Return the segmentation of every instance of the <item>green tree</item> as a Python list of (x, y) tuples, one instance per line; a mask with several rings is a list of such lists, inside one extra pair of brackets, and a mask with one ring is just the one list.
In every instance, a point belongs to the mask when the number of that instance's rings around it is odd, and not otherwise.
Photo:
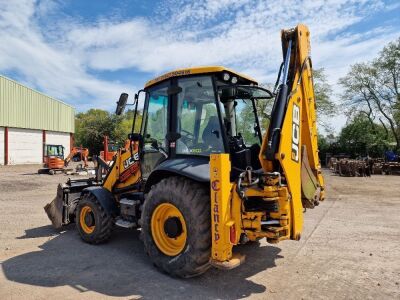
[(380, 124), (384, 129), (384, 134), (387, 138), (390, 134), (394, 137), (396, 144), (396, 148), (400, 149), (400, 71), (400, 38), (395, 41), (388, 44), (379, 54), (377, 58), (370, 62), (356, 64), (352, 66), (348, 74), (338, 81), (344, 88), (344, 92), (342, 96), (343, 103), (347, 108), (347, 112), (351, 115), (364, 114), (374, 128), (375, 122)]
[[(318, 124), (323, 127), (328, 131), (332, 131), (331, 127), (326, 119), (336, 114), (337, 112), (337, 107), (332, 99), (332, 87), (328, 82), (323, 68), (313, 70), (314, 90), (316, 100), (317, 116)], [(244, 137), (246, 141), (250, 141), (252, 143), (258, 141), (254, 136), (254, 124), (253, 109), (251, 105), (246, 105), (240, 112), (240, 116), (237, 121), (238, 128)], [(262, 132), (264, 134), (269, 124), (272, 109), (275, 99), (264, 99), (256, 101), (256, 106)], [(270, 84), (263, 84), (261, 86), (272, 91), (273, 86)]]
[(330, 150), (329, 149), (330, 145), (327, 139), (324, 135), (320, 134), (318, 134), (318, 148), (320, 153), (320, 157), (322, 152), (325, 153)]
[(332, 99), (332, 87), (328, 82), (323, 68), (313, 70), (314, 91), (316, 102), (317, 118), (318, 124), (324, 128), (328, 131), (332, 131), (331, 125), (327, 121), (330, 117), (334, 116), (337, 112), (337, 107)]
[[(120, 117), (120, 122), (116, 128), (115, 131), (115, 140), (120, 142), (124, 142), (127, 138), (129, 133), (131, 133), (134, 116), (134, 110), (128, 110), (127, 112)], [(141, 125), (142, 119), (142, 115), (141, 111), (138, 111), (137, 113), (134, 132), (140, 132)]]
[[(255, 119), (253, 111), (252, 104), (250, 100), (236, 100), (236, 125), (237, 133), (240, 133), (243, 137), (246, 144), (249, 145), (259, 142), (258, 138), (256, 137), (254, 127), (255, 129)], [(264, 129), (262, 125), (261, 126), (262, 120), (262, 116), (261, 109), (257, 107), (258, 116), (260, 120), (260, 126)], [(262, 100), (258, 100), (256, 105), (259, 105), (260, 101), (265, 101), (263, 98)]]
[(365, 114), (359, 113), (349, 120), (345, 127), (341, 131), (338, 141), (340, 151), (348, 154), (353, 157), (369, 155), (373, 157), (381, 157), (385, 149), (389, 146), (392, 141), (391, 136), (387, 136), (384, 126), (380, 124), (372, 123)]
[[(86, 112), (77, 114), (75, 118), (75, 145), (89, 148), (91, 155), (98, 155), (101, 150), (103, 150), (103, 142), (104, 136), (108, 136), (110, 141), (115, 141), (118, 145), (123, 146), (124, 142), (131, 131), (133, 118), (133, 111), (127, 111), (124, 115), (120, 116), (98, 109), (91, 109)], [(140, 111), (137, 116), (135, 130), (139, 130), (142, 118)]]
[(105, 135), (111, 137), (115, 129), (115, 120), (118, 118), (114, 118), (109, 112), (103, 110), (97, 109), (91, 109), (84, 113), (78, 113), (75, 118), (75, 144), (81, 146), (89, 148), (91, 155), (98, 154), (103, 147), (102, 142)]

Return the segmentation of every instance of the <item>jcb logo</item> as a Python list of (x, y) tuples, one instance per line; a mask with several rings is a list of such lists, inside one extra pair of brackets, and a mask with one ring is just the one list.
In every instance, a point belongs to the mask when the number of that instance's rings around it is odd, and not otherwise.
[(137, 152), (133, 154), (133, 158), (131, 155), (128, 159), (125, 160), (123, 164), (124, 164), (124, 168), (125, 170), (137, 161), (139, 160), (139, 155)]
[(299, 133), (300, 126), (299, 128), (300, 122), (300, 107), (293, 103), (292, 127), (292, 149), (291, 156), (292, 160), (296, 161), (297, 163), (299, 160), (299, 138), (300, 132)]

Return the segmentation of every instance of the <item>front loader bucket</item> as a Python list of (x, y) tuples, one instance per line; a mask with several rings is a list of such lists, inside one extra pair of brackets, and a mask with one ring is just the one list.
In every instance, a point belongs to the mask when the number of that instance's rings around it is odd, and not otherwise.
[(64, 195), (63, 188), (63, 184), (59, 184), (57, 190), (57, 194), (53, 201), (47, 204), (44, 208), (44, 209), (52, 223), (53, 226), (58, 229), (62, 227), (63, 223)]
[(100, 184), (100, 182), (92, 178), (90, 179), (83, 179), (73, 180), (69, 179), (67, 183), (59, 184), (57, 190), (57, 194), (53, 201), (45, 206), (44, 209), (52, 223), (53, 226), (58, 229), (74, 221), (75, 217), (75, 209), (80, 197), (82, 191), (87, 187)]

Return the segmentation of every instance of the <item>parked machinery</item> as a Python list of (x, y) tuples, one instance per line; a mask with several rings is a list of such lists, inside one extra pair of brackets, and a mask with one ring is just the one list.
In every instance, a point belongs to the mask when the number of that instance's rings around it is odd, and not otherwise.
[(39, 174), (46, 173), (53, 175), (58, 171), (63, 171), (65, 166), (64, 157), (64, 147), (61, 145), (44, 144), (44, 161), (43, 168), (39, 169), (38, 172)]
[(44, 144), (44, 161), (43, 168), (39, 169), (38, 172), (39, 174), (46, 173), (53, 175), (57, 172), (64, 172), (70, 161), (75, 158), (80, 161), (83, 161), (83, 165), (85, 168), (88, 167), (88, 161), (89, 151), (87, 148), (77, 147), (73, 147), (70, 152), (68, 156), (64, 159), (64, 148), (62, 145), (58, 145)]
[(104, 150), (100, 151), (100, 157), (105, 161), (112, 161), (114, 156), (117, 154), (117, 151), (119, 148), (116, 143), (109, 140), (108, 136), (104, 136), (103, 143)]
[[(300, 24), (295, 28), (281, 31), (283, 62), (278, 77), (279, 88), (276, 93), (260, 87), (254, 79), (223, 67), (195, 67), (173, 71), (151, 80), (135, 97), (134, 129), (140, 93), (145, 95), (141, 133), (131, 133), (128, 147), (118, 150), (105, 176), (98, 170), (96, 178), (85, 181), (71, 181), (59, 186), (56, 199), (44, 208), (56, 228), (74, 221), (81, 237), (85, 242), (96, 244), (109, 240), (114, 225), (127, 228), (140, 228), (146, 252), (157, 267), (173, 276), (190, 277), (201, 274), (213, 266), (223, 269), (232, 269), (244, 262), (244, 256), (234, 250), (233, 246), (265, 238), (270, 244), (289, 239), (300, 240), (302, 231), (304, 208), (315, 208), (324, 197), (324, 183), (319, 163), (317, 140), (315, 101), (310, 53), (310, 32), (306, 26)], [(262, 128), (256, 102), (275, 98), (268, 128)], [(121, 114), (127, 102), (128, 94), (121, 94), (116, 113)]]

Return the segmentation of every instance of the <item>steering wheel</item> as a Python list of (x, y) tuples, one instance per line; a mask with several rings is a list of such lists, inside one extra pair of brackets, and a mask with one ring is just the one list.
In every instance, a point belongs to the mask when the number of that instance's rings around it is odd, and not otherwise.
[(188, 137), (194, 138), (194, 134), (193, 134), (190, 132), (186, 130), (182, 129), (181, 128), (181, 132), (186, 133), (185, 139), (186, 138), (190, 138)]

